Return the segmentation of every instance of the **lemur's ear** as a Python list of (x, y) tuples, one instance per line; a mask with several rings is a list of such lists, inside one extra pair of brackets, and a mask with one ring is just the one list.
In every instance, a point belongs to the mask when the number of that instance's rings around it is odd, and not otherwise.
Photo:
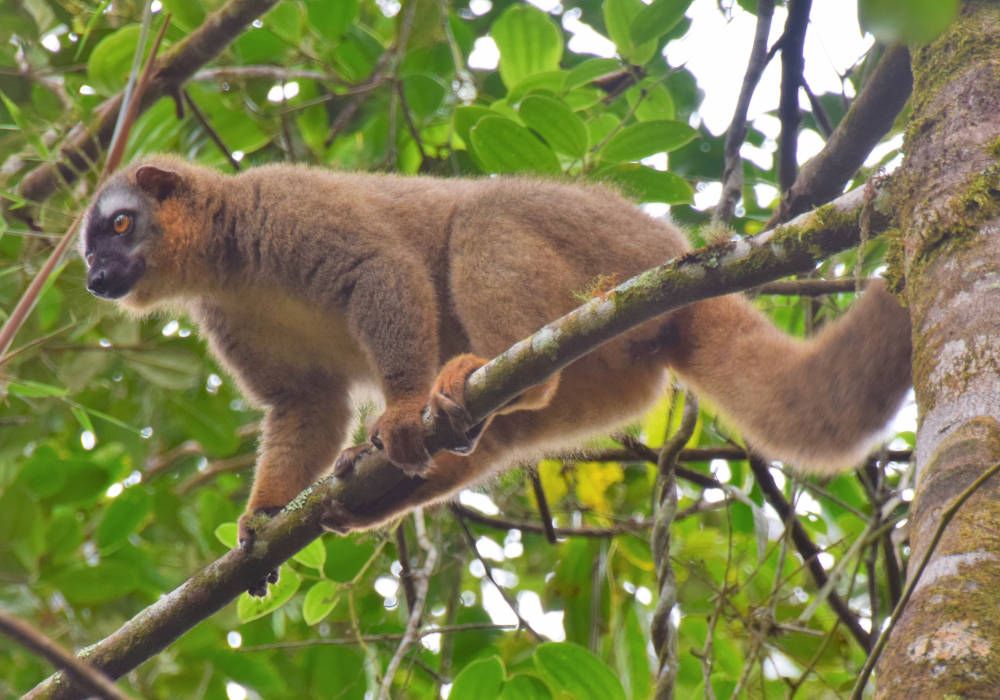
[(183, 183), (181, 175), (175, 171), (165, 169), (151, 165), (145, 165), (138, 168), (135, 175), (137, 183), (141, 189), (158, 200), (162, 201), (174, 195), (181, 187)]

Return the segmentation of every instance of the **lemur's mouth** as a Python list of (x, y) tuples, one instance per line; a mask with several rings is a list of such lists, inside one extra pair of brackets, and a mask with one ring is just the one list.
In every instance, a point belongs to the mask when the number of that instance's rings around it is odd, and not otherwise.
[(88, 272), (87, 281), (87, 289), (96, 296), (106, 299), (118, 299), (129, 293), (145, 271), (145, 260), (141, 257), (126, 258), (117, 257), (107, 258), (92, 266)]

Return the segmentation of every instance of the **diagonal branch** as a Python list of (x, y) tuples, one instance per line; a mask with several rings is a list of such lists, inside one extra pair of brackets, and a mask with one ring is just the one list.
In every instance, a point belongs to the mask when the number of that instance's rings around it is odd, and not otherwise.
[(911, 94), (913, 78), (910, 67), (910, 55), (906, 46), (892, 46), (885, 51), (868, 80), (844, 117), (836, 127), (822, 150), (803, 165), (794, 183), (783, 198), (779, 207), (769, 223), (773, 225), (827, 201), (838, 195), (860, 167), (878, 141), (887, 134)]
[[(519, 343), (470, 376), (466, 403), (475, 422), (504, 405), (511, 399), (614, 336), (663, 313), (706, 298), (740, 291), (785, 275), (806, 272), (827, 256), (857, 244), (860, 236), (859, 219), (867, 197), (864, 188), (844, 195), (833, 203), (755, 238), (723, 243), (694, 251), (639, 275), (592, 300)], [(245, 590), (247, 581), (262, 580), (266, 574), (322, 533), (321, 521), (335, 507), (381, 520), (398, 514), (423, 480), (405, 476), (378, 452), (368, 454), (346, 478), (328, 478), (309, 488), (262, 528), (251, 551), (232, 550), (134, 617), (109, 637), (87, 648), (80, 656), (111, 677), (120, 676), (160, 651), (201, 620), (213, 614)], [(38, 685), (26, 698), (80, 698), (80, 691), (60, 672)], [(877, 211), (872, 212), (872, 233), (883, 230), (889, 217)], [(430, 448), (441, 444), (445, 429), (432, 427), (426, 441)]]

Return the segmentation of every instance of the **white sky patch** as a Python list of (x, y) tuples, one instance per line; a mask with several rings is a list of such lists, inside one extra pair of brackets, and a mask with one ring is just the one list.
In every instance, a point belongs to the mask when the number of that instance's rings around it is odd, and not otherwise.
[(824, 140), (818, 133), (811, 129), (802, 129), (798, 135), (797, 156), (799, 162), (804, 162), (820, 152), (825, 144)]
[(835, 565), (836, 561), (835, 557), (831, 554), (827, 552), (822, 552), (817, 555), (817, 560), (822, 564), (825, 569), (829, 570)]
[(468, 63), (469, 67), (473, 69), (492, 70), (496, 69), (499, 61), (499, 50), (494, 40), (488, 36), (476, 38), (472, 51), (469, 56)]
[(459, 496), (459, 502), (463, 505), (473, 508), (486, 515), (499, 515), (499, 509), (489, 496), (484, 494), (468, 490), (462, 490)]
[(227, 643), (230, 648), (236, 649), (241, 647), (242, 643), (242, 636), (240, 632), (234, 630), (227, 633)]
[(543, 609), (539, 595), (533, 591), (522, 591), (517, 595), (518, 608), (521, 615), (537, 632), (554, 641), (565, 641), (565, 632), (563, 624), (564, 613), (560, 611), (547, 612)]
[(710, 463), (710, 468), (711, 472), (719, 482), (727, 483), (731, 480), (732, 476), (728, 461), (723, 459), (713, 459)]
[(162, 9), (162, 2), (159, 0), (153, 0), (150, 4), (150, 11), (154, 14), (160, 12)]
[(542, 10), (548, 13), (557, 13), (561, 11), (562, 7), (558, 0), (528, 0), (529, 3)]
[(476, 542), (476, 547), (478, 552), (481, 557), (495, 561), (500, 562), (505, 560), (503, 549), (498, 543), (486, 536), (481, 536)]
[(61, 48), (61, 43), (58, 36), (65, 31), (65, 27), (61, 25), (59, 27), (45, 34), (41, 38), (41, 43), (44, 48), (53, 53), (58, 52)]
[(777, 199), (779, 192), (778, 188), (766, 183), (759, 183), (752, 186), (757, 200), (758, 206), (769, 208)]
[(80, 86), (79, 90), (79, 94), (86, 96), (91, 96), (96, 95), (96, 90), (92, 86), (84, 84)]
[(700, 210), (705, 210), (715, 206), (718, 203), (722, 193), (722, 183), (717, 181), (698, 183), (694, 195), (694, 208)]
[(112, 499), (117, 497), (123, 492), (124, 488), (122, 483), (117, 482), (108, 487), (106, 491), (106, 498)]
[(161, 334), (166, 337), (170, 337), (178, 332), (180, 326), (178, 320), (172, 320), (165, 324), (161, 331)]
[(493, 624), (515, 626), (519, 623), (516, 614), (510, 608), (497, 588), (491, 582), (483, 580), (481, 587), (482, 605), (490, 617)]
[(378, 594), (387, 599), (395, 597), (399, 587), (399, 582), (391, 577), (381, 576), (375, 581), (374, 588)]
[(96, 436), (91, 430), (83, 430), (80, 435), (80, 441), (83, 448), (88, 451), (92, 450), (96, 444)]
[(492, 8), (492, 2), (489, 0), (470, 0), (469, 5), (469, 9), (474, 15), (479, 16), (487, 14)]
[(245, 157), (245, 153), (241, 150), (237, 150), (232, 152), (232, 157), (236, 162), (240, 162)]
[(230, 681), (226, 683), (226, 693), (228, 700), (246, 700), (248, 693), (246, 689), (242, 685)]
[(572, 8), (563, 14), (562, 21), (563, 28), (572, 35), (567, 45), (569, 50), (578, 54), (590, 54), (607, 58), (614, 57), (617, 52), (615, 44), (607, 38), (599, 33), (593, 27), (579, 20), (583, 12), (578, 8)]
[[(752, 46), (756, 17), (733, 2), (729, 19), (719, 10), (715, 0), (694, 0), (686, 15), (693, 21), (690, 30), (682, 37), (666, 45), (666, 56), (671, 66), (685, 66), (691, 71), (706, 94), (700, 109), (702, 119), (713, 134), (720, 134), (728, 127), (742, 83), (746, 61)], [(804, 49), (806, 82), (815, 94), (842, 91), (842, 76), (872, 44), (872, 37), (861, 35), (856, 16), (856, 4), (823, 0), (814, 4)], [(780, 60), (772, 60), (763, 73), (748, 113), (751, 120), (762, 113), (776, 108), (780, 89)], [(768, 45), (772, 45), (782, 33), (787, 14), (783, 7), (776, 7), (774, 13)], [(725, 54), (733, 60), (720, 60), (719, 47), (725, 47)]]

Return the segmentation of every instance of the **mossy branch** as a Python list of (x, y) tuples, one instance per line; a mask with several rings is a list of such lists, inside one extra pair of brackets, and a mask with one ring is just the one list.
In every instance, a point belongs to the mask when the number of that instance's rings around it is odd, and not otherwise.
[[(859, 219), (868, 200), (863, 189), (850, 192), (826, 206), (758, 236), (702, 248), (647, 271), (602, 294), (511, 347), (469, 378), (467, 403), (474, 419), (480, 420), (532, 386), (612, 338), (660, 314), (706, 298), (737, 292), (791, 274), (808, 272), (828, 256), (856, 245), (860, 237)], [(261, 529), (251, 551), (232, 550), (144, 610), (105, 639), (82, 651), (80, 657), (112, 678), (120, 676), (157, 653), (197, 623), (223, 607), (246, 589), (248, 582), (256, 582), (322, 533), (321, 521), (333, 502), (352, 512), (380, 520), (393, 516), (420, 485), (422, 480), (405, 476), (378, 452), (368, 454), (346, 478), (327, 478), (305, 491)], [(26, 697), (31, 699), (80, 697), (82, 692), (59, 672), (37, 686)], [(877, 209), (871, 213), (873, 234), (882, 230), (889, 221)], [(429, 449), (440, 443), (439, 432), (432, 425), (427, 440)]]

